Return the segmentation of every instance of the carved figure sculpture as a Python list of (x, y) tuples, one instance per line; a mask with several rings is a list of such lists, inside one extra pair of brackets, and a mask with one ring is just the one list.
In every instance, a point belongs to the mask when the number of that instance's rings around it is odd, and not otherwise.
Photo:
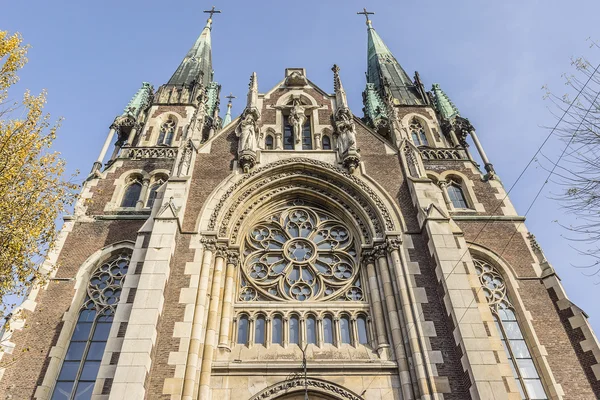
[(290, 113), (288, 117), (288, 121), (292, 128), (292, 129), (296, 144), (301, 141), (302, 130), (305, 123), (306, 122), (305, 107), (301, 105), (299, 100), (295, 99), (293, 102), (293, 106), (290, 110)]
[(238, 126), (236, 130), (236, 135), (240, 138), (238, 146), (238, 152), (241, 153), (246, 150), (255, 151), (257, 142), (256, 135), (256, 122), (251, 114), (247, 114), (242, 120)]
[(346, 108), (339, 110), (336, 116), (336, 126), (339, 133), (338, 142), (338, 151), (341, 156), (351, 150), (357, 150), (356, 141), (356, 137), (355, 126), (352, 114), (350, 110)]

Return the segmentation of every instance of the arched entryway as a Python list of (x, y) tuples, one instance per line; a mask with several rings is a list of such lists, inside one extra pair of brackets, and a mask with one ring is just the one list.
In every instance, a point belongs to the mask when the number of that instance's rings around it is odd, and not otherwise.
[(305, 394), (307, 390), (309, 400), (364, 400), (362, 397), (347, 389), (332, 382), (314, 378), (294, 378), (285, 380), (270, 386), (257, 394), (251, 397), (250, 400), (305, 400)]

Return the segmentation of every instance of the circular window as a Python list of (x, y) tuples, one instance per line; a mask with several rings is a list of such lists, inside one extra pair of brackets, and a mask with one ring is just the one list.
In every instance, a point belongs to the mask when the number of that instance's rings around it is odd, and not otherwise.
[(305, 301), (323, 299), (361, 301), (363, 297), (356, 260), (356, 248), (350, 232), (346, 225), (325, 211), (301, 206), (296, 203), (285, 210), (273, 213), (254, 226), (247, 235), (244, 246), (244, 277), (239, 297), (240, 301), (267, 300)]

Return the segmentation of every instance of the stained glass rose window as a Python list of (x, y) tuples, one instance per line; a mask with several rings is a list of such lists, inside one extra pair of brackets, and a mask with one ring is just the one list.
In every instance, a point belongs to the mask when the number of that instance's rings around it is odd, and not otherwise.
[(273, 213), (253, 227), (247, 235), (244, 246), (245, 261), (243, 271), (242, 286), (239, 297), (240, 301), (269, 300), (289, 301), (340, 300), (361, 301), (364, 297), (360, 283), (356, 259), (356, 244), (349, 229), (341, 222), (327, 212), (302, 206), (295, 204), (285, 210)]

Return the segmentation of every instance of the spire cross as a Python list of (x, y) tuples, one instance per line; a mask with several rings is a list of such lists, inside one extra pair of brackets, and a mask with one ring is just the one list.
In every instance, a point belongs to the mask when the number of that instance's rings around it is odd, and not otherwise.
[(237, 96), (233, 96), (231, 92), (228, 97), (227, 95), (226, 98), (229, 99), (229, 104), (233, 103), (232, 102), (232, 99), (235, 99), (236, 97)]
[(205, 13), (209, 13), (210, 14), (209, 19), (210, 20), (212, 21), (213, 14), (220, 13), (222, 12), (219, 10), (215, 10), (215, 6), (212, 6), (212, 9), (207, 11), (207, 10), (202, 11)]
[(362, 12), (357, 12), (357, 15), (363, 15), (365, 16), (367, 25), (368, 25), (370, 21), (369, 19), (369, 15), (373, 15), (375, 14), (374, 12), (370, 12), (365, 8), (364, 7)]

